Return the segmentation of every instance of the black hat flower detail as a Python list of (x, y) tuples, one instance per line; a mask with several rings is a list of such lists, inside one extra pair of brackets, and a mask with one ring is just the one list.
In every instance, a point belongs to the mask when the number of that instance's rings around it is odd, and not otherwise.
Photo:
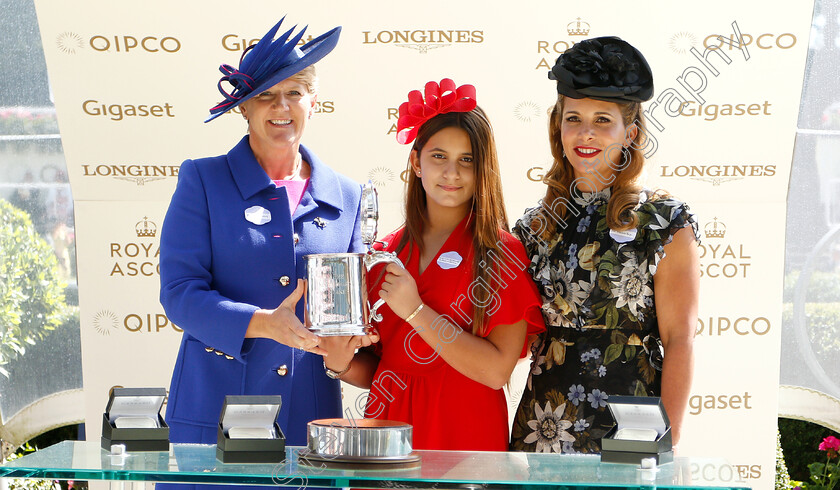
[(642, 102), (650, 99), (653, 95), (653, 79), (651, 69), (641, 52), (622, 39), (612, 36), (606, 36), (584, 40), (574, 45), (559, 56), (548, 77), (557, 81), (558, 94), (577, 99), (588, 98), (613, 102)]

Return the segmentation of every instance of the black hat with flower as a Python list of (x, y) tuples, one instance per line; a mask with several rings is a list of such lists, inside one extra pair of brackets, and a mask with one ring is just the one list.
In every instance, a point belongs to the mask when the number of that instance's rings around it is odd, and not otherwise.
[(641, 102), (649, 100), (653, 95), (653, 79), (651, 69), (641, 52), (622, 39), (612, 36), (604, 36), (585, 40), (577, 43), (560, 55), (548, 76), (551, 80), (557, 80), (557, 93), (574, 99), (589, 98), (611, 102)]

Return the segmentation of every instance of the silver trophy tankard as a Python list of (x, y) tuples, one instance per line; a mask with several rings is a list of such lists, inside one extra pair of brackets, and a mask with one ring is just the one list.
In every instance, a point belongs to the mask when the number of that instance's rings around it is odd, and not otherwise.
[(378, 197), (374, 187), (370, 182), (363, 186), (361, 201), (361, 221), (360, 225), (362, 238), (368, 249), (366, 253), (311, 254), (304, 256), (306, 263), (306, 274), (308, 286), (306, 292), (306, 305), (309, 322), (309, 330), (321, 336), (365, 335), (371, 326), (371, 321), (381, 321), (381, 316), (375, 311), (385, 302), (380, 298), (371, 308), (368, 300), (366, 274), (375, 264), (391, 262), (404, 266), (394, 253), (370, 250), (376, 239), (378, 220)]

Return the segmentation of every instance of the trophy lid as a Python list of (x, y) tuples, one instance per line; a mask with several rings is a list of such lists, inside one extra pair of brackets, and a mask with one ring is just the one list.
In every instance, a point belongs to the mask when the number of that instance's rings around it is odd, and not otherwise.
[(363, 186), (361, 196), (361, 220), (360, 225), (362, 241), (369, 246), (376, 241), (378, 221), (379, 216), (378, 209), (378, 197), (377, 192), (373, 184), (370, 181)]

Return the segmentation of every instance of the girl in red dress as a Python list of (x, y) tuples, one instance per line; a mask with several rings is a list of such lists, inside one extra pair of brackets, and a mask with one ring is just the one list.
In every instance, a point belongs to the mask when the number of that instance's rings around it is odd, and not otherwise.
[(509, 234), (494, 139), (488, 117), (475, 103), (475, 89), (469, 85), (458, 87), (449, 79), (426, 84), (425, 92), (414, 91), (400, 108), (397, 141), (411, 144), (404, 226), (383, 239), (383, 249), (396, 253), (406, 267), (388, 263), (383, 272), (369, 274), (369, 289), (387, 302), (380, 310), (384, 318), (378, 326), (382, 341), (353, 355), (355, 346), (350, 340), (340, 348), (331, 348), (324, 361), (328, 373), (357, 386), (370, 389), (365, 417), (402, 421), (413, 425), (413, 447), (417, 449), (506, 451), (509, 438), (507, 406), (503, 390), (519, 358), (525, 355), (526, 338), (545, 329), (536, 287), (525, 271), (528, 262), (520, 241)]

